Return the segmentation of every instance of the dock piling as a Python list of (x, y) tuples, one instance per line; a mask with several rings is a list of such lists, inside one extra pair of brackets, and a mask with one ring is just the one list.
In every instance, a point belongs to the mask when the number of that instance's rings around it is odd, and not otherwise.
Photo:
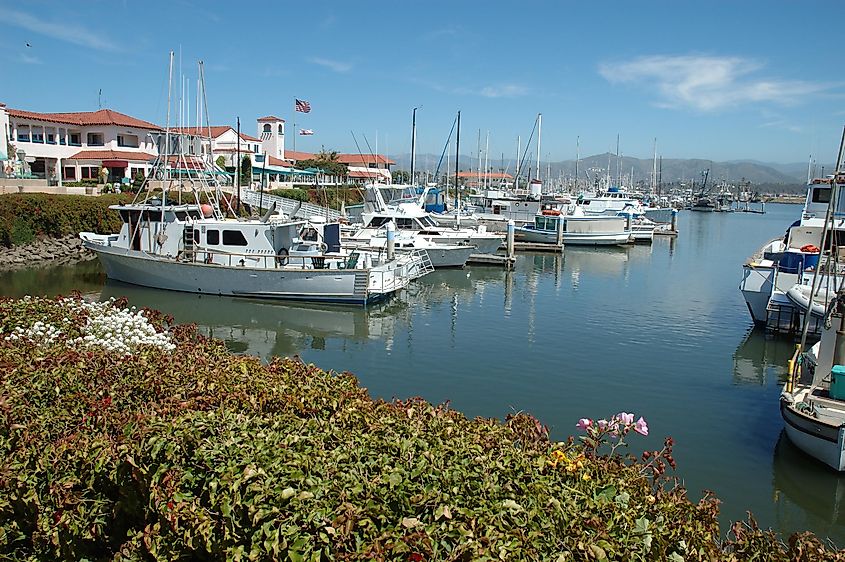
[(395, 256), (395, 226), (392, 220), (386, 224), (387, 242), (386, 244), (387, 248), (387, 260), (392, 261)]
[(515, 251), (514, 247), (515, 233), (515, 222), (512, 220), (508, 220), (507, 227), (506, 245), (507, 253), (507, 257), (512, 260), (514, 259), (514, 255)]

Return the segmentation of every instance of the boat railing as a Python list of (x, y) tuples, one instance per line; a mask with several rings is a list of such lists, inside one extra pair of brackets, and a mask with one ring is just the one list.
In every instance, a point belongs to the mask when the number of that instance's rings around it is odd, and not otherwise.
[(193, 250), (182, 250), (177, 258), (182, 261), (232, 267), (246, 267), (247, 259), (257, 263), (249, 268), (262, 269), (279, 269), (289, 266), (301, 265), (302, 269), (330, 269), (327, 262), (338, 262), (338, 269), (356, 269), (356, 263), (351, 263), (347, 256), (322, 254), (316, 255), (291, 255), (287, 253), (269, 254), (239, 253), (201, 247)]

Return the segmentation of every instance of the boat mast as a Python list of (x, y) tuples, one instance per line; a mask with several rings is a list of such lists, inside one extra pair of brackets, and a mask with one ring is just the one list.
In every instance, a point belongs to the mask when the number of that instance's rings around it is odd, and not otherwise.
[(410, 184), (415, 185), (414, 177), (415, 175), (415, 154), (416, 132), (416, 112), (419, 107), (414, 107), (412, 114), (412, 130), (411, 149), (410, 172)]
[(651, 188), (652, 193), (656, 193), (657, 185), (657, 161), (656, 144), (657, 140), (655, 136), (654, 140), (653, 161), (652, 179), (652, 183)]
[(484, 178), (484, 190), (488, 189), (489, 171), (489, 129), (486, 134), (485, 155)]
[(576, 156), (575, 169), (574, 184), (573, 188), (575, 193), (577, 194), (578, 188), (577, 190), (578, 178), (579, 165), (580, 155), (580, 136), (576, 136)]
[[(542, 120), (542, 114), (538, 113), (537, 121), (538, 123), (538, 139), (537, 143), (536, 170), (536, 177), (539, 181), (540, 179), (541, 172), (540, 167), (540, 158), (541, 142)], [(542, 181), (541, 183), (541, 194), (542, 192)]]
[(620, 136), (621, 135), (617, 134), (616, 151), (616, 161), (617, 165), (616, 178), (617, 187), (621, 186), (621, 170), (620, 166), (621, 166), (619, 146), (620, 146)]
[(516, 154), (515, 167), (514, 190), (518, 189), (518, 184), (520, 171), (520, 164), (521, 142), (521, 136), (518, 134), (517, 152)]
[(459, 183), (459, 161), (460, 139), (460, 118), (461, 114), (460, 109), (457, 114), (456, 148), (456, 156), (455, 179), (455, 209), (457, 213), (460, 204)]
[[(174, 57), (174, 53), (171, 49), (170, 53), (168, 87), (168, 100), (166, 116), (165, 151), (165, 155), (164, 172), (162, 180), (162, 195), (161, 200), (162, 222), (163, 224), (164, 210), (164, 205), (166, 197), (167, 186), (169, 181), (168, 172), (170, 145), (170, 117), (171, 105), (172, 83), (172, 78)], [(140, 237), (140, 230), (137, 228), (136, 232)]]

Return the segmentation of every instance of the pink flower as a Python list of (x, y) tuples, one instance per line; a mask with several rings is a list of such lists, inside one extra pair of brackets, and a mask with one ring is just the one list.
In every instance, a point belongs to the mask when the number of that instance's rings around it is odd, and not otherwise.
[(634, 415), (626, 412), (622, 412), (616, 415), (616, 419), (623, 425), (630, 425), (634, 423)]
[(576, 427), (582, 430), (586, 430), (590, 427), (592, 426), (592, 420), (587, 418), (581, 418), (583, 419), (579, 419), (578, 424), (577, 422)]
[(601, 419), (596, 422), (598, 426), (601, 430), (605, 430), (608, 426), (608, 421), (604, 419)]
[(641, 416), (636, 422), (634, 428), (635, 431), (645, 436), (649, 435), (648, 434), (648, 427), (646, 422)]

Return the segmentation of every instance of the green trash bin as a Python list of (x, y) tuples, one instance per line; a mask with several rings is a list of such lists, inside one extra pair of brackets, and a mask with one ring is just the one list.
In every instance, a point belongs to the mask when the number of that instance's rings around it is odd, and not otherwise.
[(834, 365), (831, 371), (831, 380), (829, 394), (830, 398), (837, 400), (845, 400), (845, 366), (841, 365)]

